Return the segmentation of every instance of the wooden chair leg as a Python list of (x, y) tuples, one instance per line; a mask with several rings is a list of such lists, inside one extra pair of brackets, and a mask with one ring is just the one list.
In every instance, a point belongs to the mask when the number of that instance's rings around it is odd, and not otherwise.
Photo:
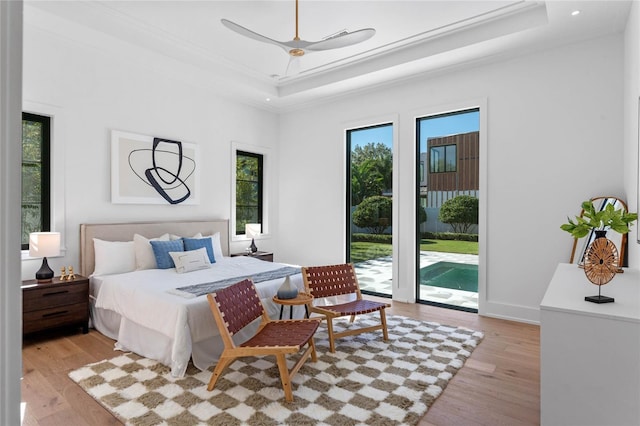
[(355, 321), (356, 315), (354, 314), (350, 316), (350, 323), (353, 323)]
[(331, 353), (335, 353), (335, 347), (334, 334), (332, 322), (332, 318), (329, 316), (327, 316), (327, 328), (329, 340), (330, 350)]
[(293, 395), (292, 391), (291, 382), (288, 369), (286, 363), (286, 359), (284, 354), (277, 354), (276, 357), (281, 379), (282, 385), (285, 395), (286, 401), (291, 402), (293, 401)]
[(317, 356), (316, 349), (313, 336), (312, 338), (311, 336), (308, 343), (309, 345), (312, 349), (311, 354), (311, 358), (313, 362), (316, 362), (317, 360)]
[(207, 388), (210, 392), (214, 387), (223, 370), (235, 360), (235, 357), (223, 357), (221, 356), (213, 372)]
[(386, 341), (388, 340), (388, 333), (387, 326), (385, 309), (384, 308), (380, 310), (380, 317), (382, 326), (383, 336), (383, 340)]

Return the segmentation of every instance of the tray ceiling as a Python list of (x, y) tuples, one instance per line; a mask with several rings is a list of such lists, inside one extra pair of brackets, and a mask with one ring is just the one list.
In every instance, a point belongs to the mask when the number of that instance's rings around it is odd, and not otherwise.
[[(281, 48), (246, 38), (225, 28), (219, 20), (225, 18), (271, 38), (284, 41), (291, 40), (295, 33), (294, 0), (226, 1), (42, 1), (26, 0), (25, 5), (25, 31), (35, 28), (44, 29), (112, 53), (131, 56), (142, 55), (190, 81), (206, 86), (268, 109), (284, 110), (373, 85), (385, 84), (416, 75), (480, 61), (487, 61), (624, 30), (631, 1), (441, 1), (421, 0), (403, 1), (299, 0), (299, 37), (308, 40), (319, 40), (344, 30), (350, 31), (371, 27), (377, 29), (374, 37), (360, 44), (335, 50), (307, 54), (300, 59), (299, 72), (286, 74), (289, 57)], [(574, 9), (582, 12), (576, 16), (570, 15)]]

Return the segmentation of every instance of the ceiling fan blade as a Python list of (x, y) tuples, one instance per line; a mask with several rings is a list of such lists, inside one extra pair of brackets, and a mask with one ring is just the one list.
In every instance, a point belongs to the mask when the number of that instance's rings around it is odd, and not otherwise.
[(290, 50), (290, 46), (286, 43), (278, 41), (262, 35), (246, 28), (240, 25), (226, 19), (221, 19), (221, 23), (228, 28), (235, 32), (239, 34), (257, 41), (276, 45), (282, 48), (287, 52)]
[(320, 51), (341, 48), (363, 42), (367, 40), (375, 35), (375, 29), (367, 28), (351, 32), (349, 32), (316, 42), (311, 42), (306, 46), (306, 50), (313, 51)]

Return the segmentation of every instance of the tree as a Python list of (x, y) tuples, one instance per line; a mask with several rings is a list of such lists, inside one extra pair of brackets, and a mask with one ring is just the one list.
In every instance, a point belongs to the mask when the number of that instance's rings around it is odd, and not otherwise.
[(391, 198), (382, 196), (372, 196), (363, 200), (356, 208), (353, 214), (353, 222), (357, 227), (366, 228), (372, 233), (377, 234), (382, 234), (391, 223), (392, 215), (392, 202)]
[(392, 188), (392, 150), (387, 146), (382, 143), (371, 143), (361, 146), (356, 146), (351, 155), (351, 181), (352, 205), (359, 205), (365, 198), (382, 194), (386, 190)]
[(461, 195), (454, 198), (447, 200), (442, 206), (439, 213), (439, 220), (452, 226), (454, 232), (459, 233), (468, 233), (471, 226), (478, 223), (478, 217), (479, 201), (477, 198), (467, 195)]

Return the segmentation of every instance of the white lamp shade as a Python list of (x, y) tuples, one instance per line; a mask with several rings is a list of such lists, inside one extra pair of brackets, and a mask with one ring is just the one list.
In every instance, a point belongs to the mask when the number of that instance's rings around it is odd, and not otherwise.
[(257, 223), (247, 223), (245, 226), (245, 233), (248, 238), (253, 238), (261, 234), (261, 224)]
[(29, 235), (29, 256), (32, 257), (41, 257), (40, 258), (60, 255), (60, 242), (61, 240), (59, 232), (36, 232)]

